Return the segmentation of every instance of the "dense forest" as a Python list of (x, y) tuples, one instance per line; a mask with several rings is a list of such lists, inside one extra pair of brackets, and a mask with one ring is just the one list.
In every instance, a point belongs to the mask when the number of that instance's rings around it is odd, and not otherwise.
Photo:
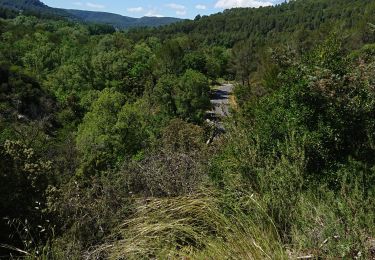
[[(54, 17), (18, 13), (4, 7), (0, 10), (0, 256), (13, 259), (212, 259), (375, 259), (375, 84), (375, 2), (368, 0), (295, 0), (272, 7), (232, 9), (213, 15), (158, 28), (141, 28), (118, 32), (106, 25), (86, 24)], [(224, 81), (235, 84), (230, 116), (221, 119), (225, 132), (219, 131), (207, 118), (212, 90)]]

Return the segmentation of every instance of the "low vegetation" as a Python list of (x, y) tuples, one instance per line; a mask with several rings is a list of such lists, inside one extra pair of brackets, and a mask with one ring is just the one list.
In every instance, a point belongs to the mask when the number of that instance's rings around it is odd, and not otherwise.
[[(69, 21), (25, 16), (0, 9), (0, 108), (0, 255), (11, 258), (44, 259), (291, 259), (299, 257), (321, 259), (371, 259), (375, 257), (375, 50), (373, 17), (356, 15), (359, 9), (366, 14), (374, 10), (372, 1), (335, 1), (334, 7), (349, 15), (336, 17), (332, 8), (326, 8), (327, 19), (335, 20), (338, 25), (329, 32), (316, 13), (324, 6), (331, 6), (332, 1), (322, 0), (317, 2), (305, 0), (262, 9), (239, 9), (159, 29), (139, 29), (128, 32), (113, 32)], [(246, 18), (249, 13), (276, 20), (285, 14), (283, 10), (295, 10), (310, 30), (296, 32), (301, 21), (297, 19), (280, 27), (274, 24), (275, 34), (237, 35), (235, 28), (228, 28), (225, 42), (217, 41), (214, 28), (210, 35), (201, 25), (220, 24), (219, 19)], [(205, 121), (206, 111), (210, 110), (210, 88), (222, 80), (237, 82), (234, 93), (236, 107), (228, 118), (221, 119), (226, 131), (207, 142), (217, 131)], [(356, 28), (353, 21), (361, 21), (362, 26)]]

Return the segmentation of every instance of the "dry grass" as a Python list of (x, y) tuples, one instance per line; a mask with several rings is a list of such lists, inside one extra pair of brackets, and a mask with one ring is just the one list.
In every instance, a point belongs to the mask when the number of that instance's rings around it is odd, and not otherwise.
[(108, 258), (113, 259), (247, 259), (285, 259), (286, 257), (274, 227), (258, 204), (252, 196), (242, 196), (242, 200), (232, 203), (225, 200), (232, 199), (220, 197), (216, 194), (206, 192), (197, 195), (174, 198), (152, 199), (145, 201), (139, 201), (139, 205), (135, 216), (120, 227), (117, 234), (120, 238), (99, 248), (90, 254), (88, 258), (92, 258), (105, 252)]

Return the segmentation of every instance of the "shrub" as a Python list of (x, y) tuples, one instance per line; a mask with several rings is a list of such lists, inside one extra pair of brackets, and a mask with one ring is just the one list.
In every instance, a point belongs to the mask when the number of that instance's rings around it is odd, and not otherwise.
[(207, 158), (204, 147), (204, 135), (203, 131), (200, 127), (183, 121), (179, 119), (173, 119), (164, 130), (160, 143), (156, 150), (152, 150), (146, 153), (141, 160), (134, 160), (125, 164), (122, 170), (123, 174), (128, 176), (128, 181), (129, 189), (136, 194), (141, 194), (145, 196), (176, 196), (184, 194), (191, 194), (198, 188), (206, 176), (204, 173), (204, 163)]

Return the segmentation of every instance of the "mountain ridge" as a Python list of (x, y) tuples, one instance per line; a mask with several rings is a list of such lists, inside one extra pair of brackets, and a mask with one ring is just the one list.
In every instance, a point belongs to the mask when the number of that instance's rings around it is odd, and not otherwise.
[(39, 0), (0, 0), (0, 7), (2, 7), (18, 11), (29, 11), (47, 15), (51, 15), (80, 21), (84, 22), (105, 24), (113, 26), (118, 29), (125, 29), (137, 27), (156, 27), (166, 25), (177, 22), (182, 21), (182, 19), (171, 17), (149, 17), (145, 16), (140, 18), (135, 18), (107, 12), (90, 11), (71, 9), (54, 8), (45, 4)]

